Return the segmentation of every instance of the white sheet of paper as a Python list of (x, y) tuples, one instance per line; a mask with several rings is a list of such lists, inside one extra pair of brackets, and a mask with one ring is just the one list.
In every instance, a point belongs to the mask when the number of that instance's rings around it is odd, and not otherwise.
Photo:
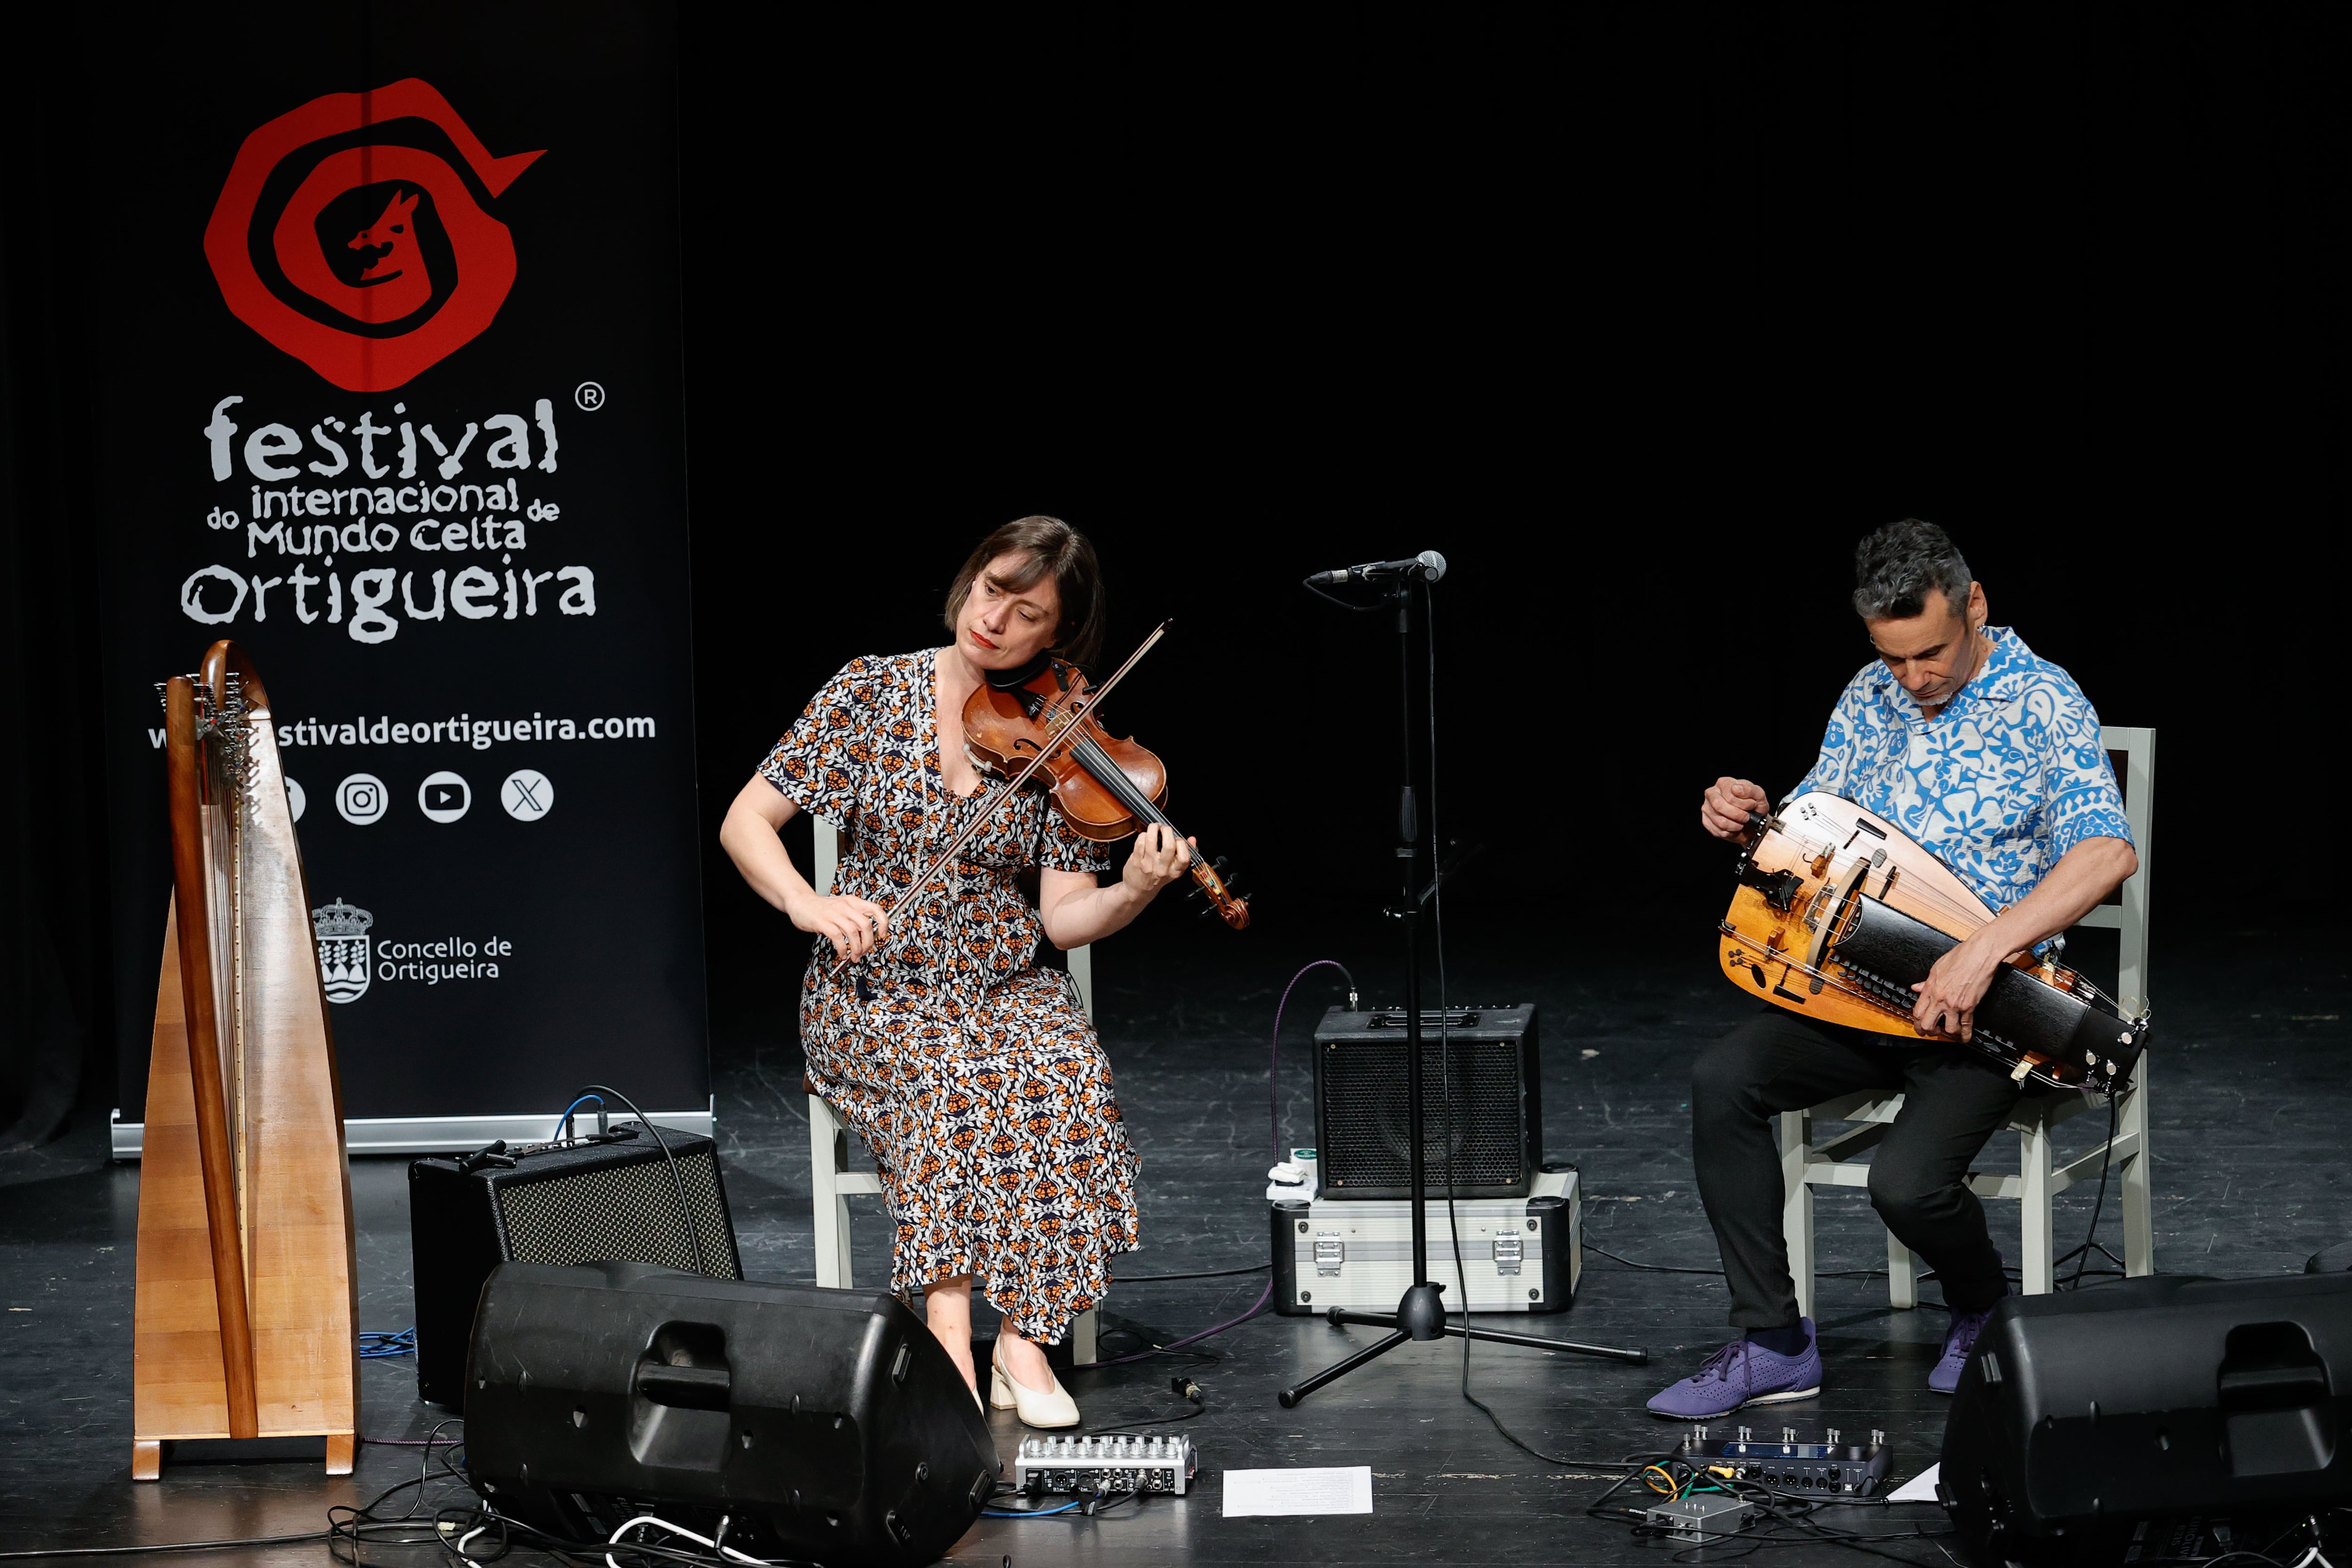
[(1368, 1465), (1357, 1467), (1234, 1470), (1223, 1471), (1223, 1513), (1226, 1516), (1318, 1516), (1372, 1513), (1371, 1473)]
[(1938, 1480), (1940, 1463), (1930, 1467), (1903, 1485), (1888, 1497), (1888, 1500), (1893, 1503), (1934, 1502), (1937, 1500), (1935, 1489)]

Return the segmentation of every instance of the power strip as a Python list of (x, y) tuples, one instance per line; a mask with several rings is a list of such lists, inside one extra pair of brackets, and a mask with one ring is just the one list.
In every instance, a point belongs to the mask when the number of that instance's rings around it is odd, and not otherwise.
[(1710, 1439), (1708, 1427), (1694, 1427), (1676, 1452), (1680, 1459), (1696, 1469), (1801, 1495), (1849, 1497), (1873, 1497), (1885, 1490), (1892, 1466), (1892, 1451), (1882, 1430), (1872, 1429), (1868, 1444), (1845, 1444), (1838, 1428), (1828, 1428), (1822, 1442), (1799, 1442), (1793, 1427), (1782, 1427), (1779, 1442), (1758, 1442), (1748, 1427), (1738, 1427), (1735, 1439)]
[(1184, 1495), (1197, 1470), (1197, 1455), (1190, 1437), (1145, 1434), (1107, 1437), (1024, 1437), (1015, 1457), (1014, 1490), (1033, 1496), (1051, 1494), (1100, 1495), (1144, 1492)]

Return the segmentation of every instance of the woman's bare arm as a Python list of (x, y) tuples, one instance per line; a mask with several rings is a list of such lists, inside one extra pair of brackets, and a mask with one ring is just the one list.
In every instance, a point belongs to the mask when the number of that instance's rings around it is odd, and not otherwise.
[(819, 894), (803, 876), (780, 841), (780, 832), (800, 808), (761, 777), (755, 775), (732, 801), (719, 833), (721, 845), (752, 891), (787, 915), (798, 929), (829, 937), (841, 956), (856, 958), (873, 947), (887, 932), (887, 916), (879, 906), (859, 898)]
[(1134, 920), (1163, 887), (1181, 874), (1193, 852), (1190, 841), (1181, 841), (1156, 823), (1138, 837), (1118, 883), (1098, 886), (1092, 873), (1044, 869), (1041, 873), (1040, 915), (1047, 938), (1065, 950), (1089, 944), (1119, 931)]

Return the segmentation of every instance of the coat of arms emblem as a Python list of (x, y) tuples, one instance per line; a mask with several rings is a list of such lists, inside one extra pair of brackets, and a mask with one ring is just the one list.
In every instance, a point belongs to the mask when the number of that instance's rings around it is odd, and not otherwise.
[(371, 967), (367, 933), (373, 922), (373, 914), (339, 900), (312, 912), (322, 984), (327, 998), (340, 1005), (356, 1000), (368, 990)]

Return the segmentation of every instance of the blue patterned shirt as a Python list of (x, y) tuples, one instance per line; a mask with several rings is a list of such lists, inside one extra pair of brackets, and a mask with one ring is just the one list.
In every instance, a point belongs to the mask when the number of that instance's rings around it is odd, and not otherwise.
[(2065, 670), (2035, 655), (2011, 628), (1987, 628), (1982, 634), (1992, 643), (1984, 666), (1932, 719), (1880, 661), (1865, 665), (1845, 687), (1827, 726), (1818, 761), (1792, 795), (1817, 790), (1846, 799), (1891, 821), (1943, 861), (1997, 912), (2022, 900), (2066, 852), (2083, 840), (2101, 836), (2133, 841), (2095, 709)]

